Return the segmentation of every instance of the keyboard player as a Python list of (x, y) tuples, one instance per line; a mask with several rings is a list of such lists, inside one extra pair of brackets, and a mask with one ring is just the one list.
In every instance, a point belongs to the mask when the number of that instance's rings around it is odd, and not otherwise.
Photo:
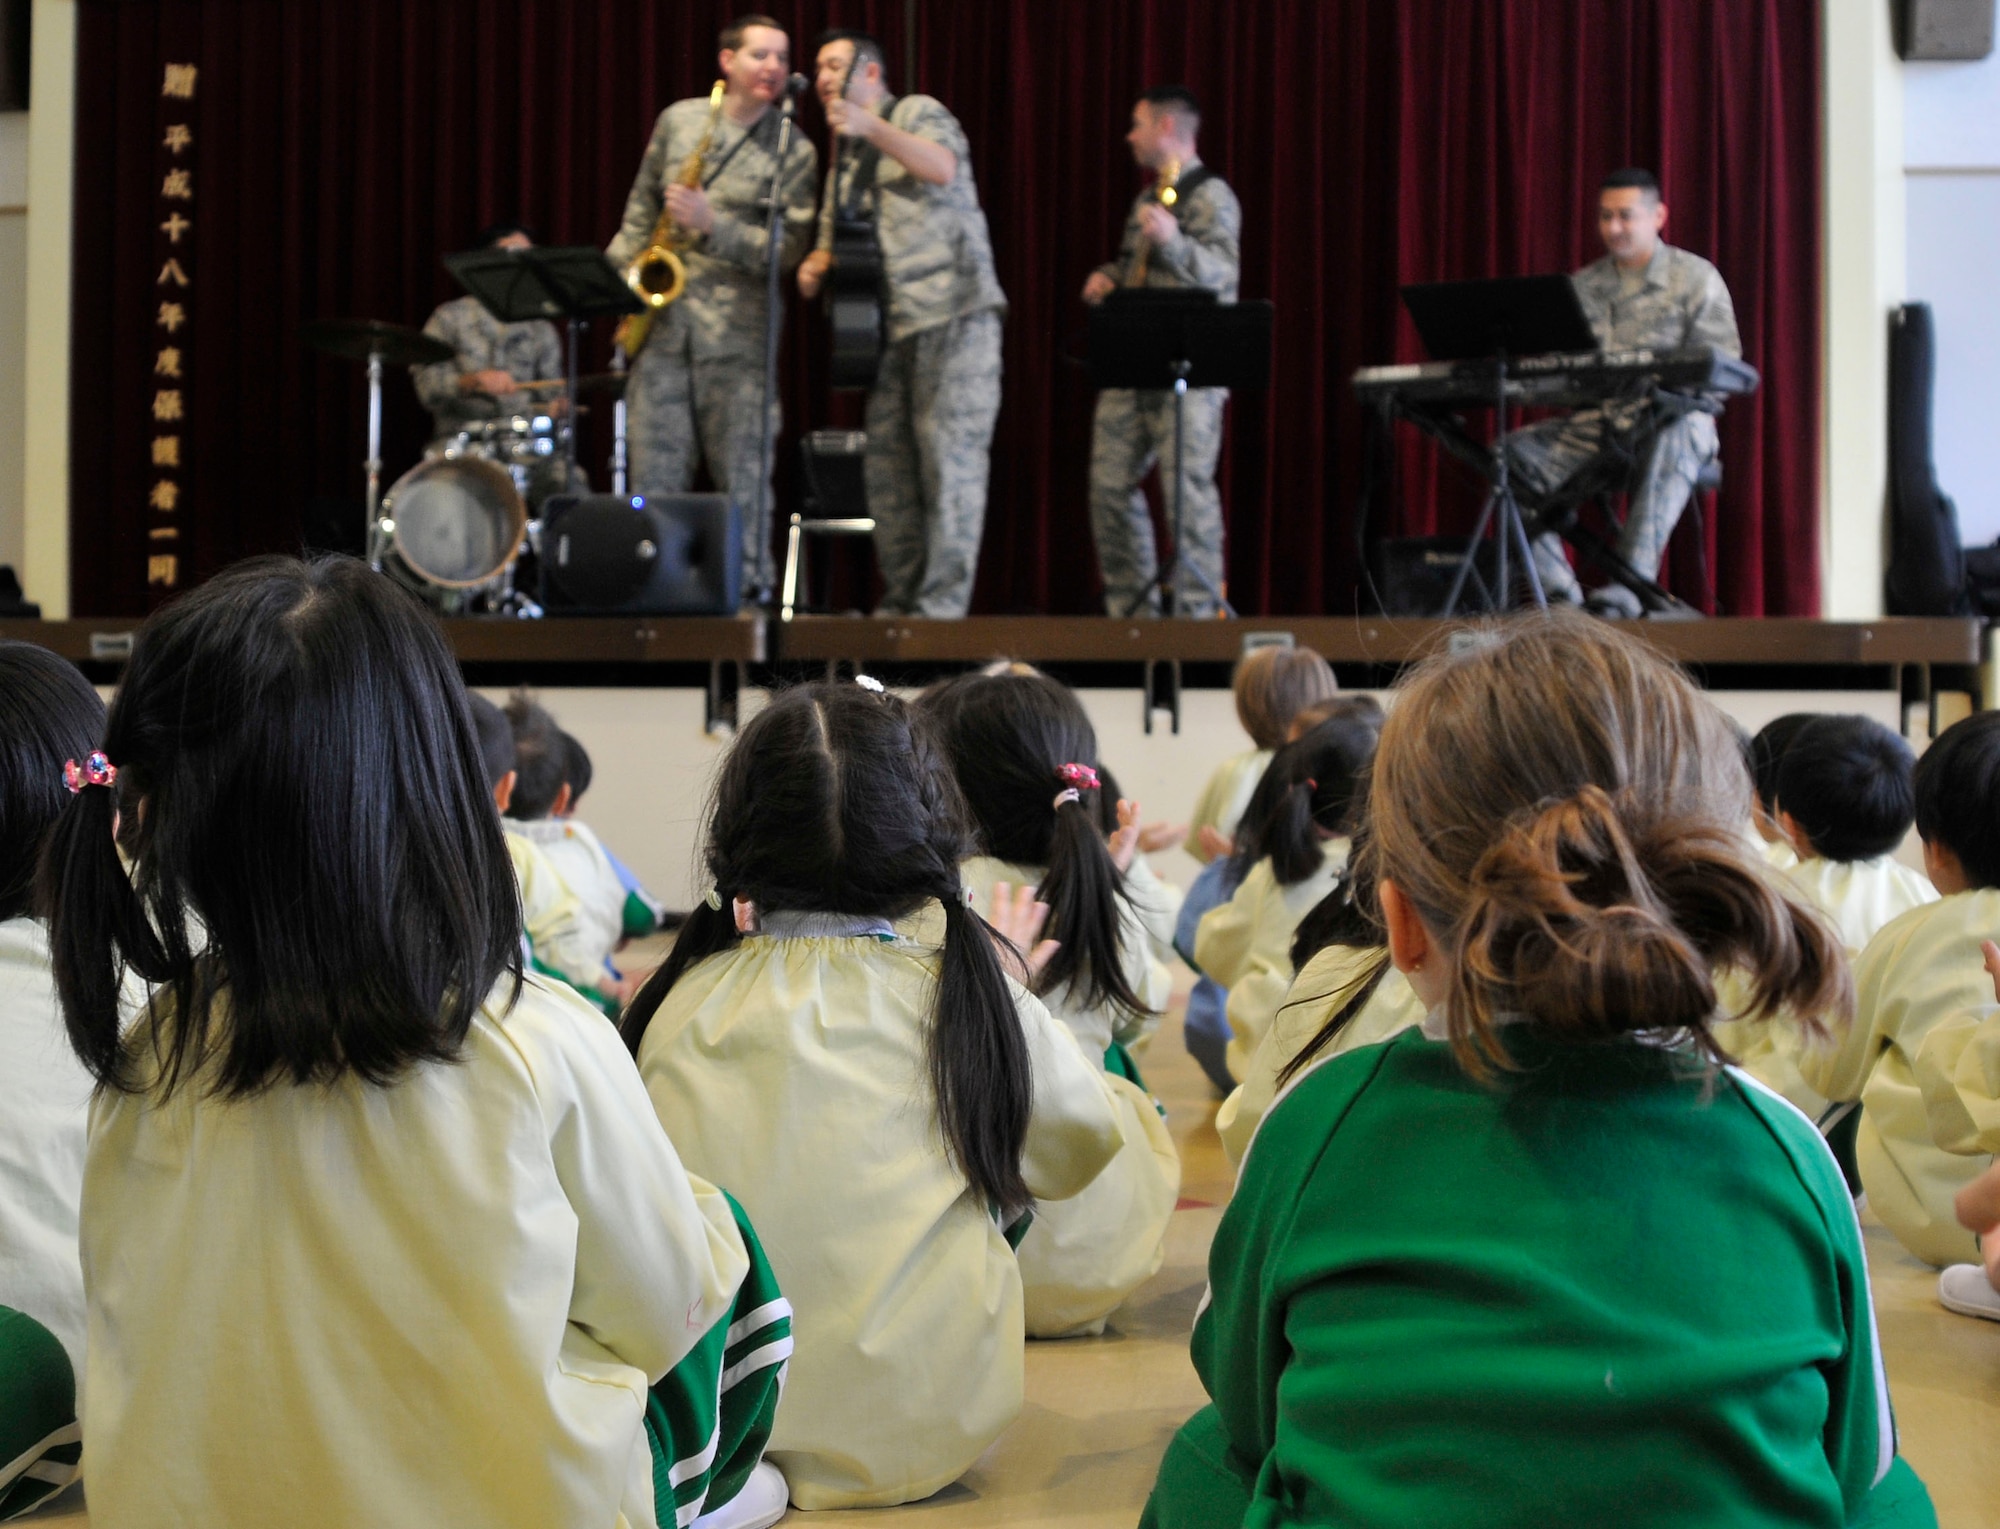
[[(1714, 265), (1661, 239), (1669, 213), (1654, 175), (1643, 169), (1622, 169), (1606, 177), (1599, 190), (1598, 226), (1607, 254), (1571, 277), (1602, 350), (1667, 350), (1707, 344), (1740, 358), (1741, 344), (1729, 291)], [(1592, 407), (1523, 427), (1507, 439), (1512, 469), (1535, 498), (1552, 494), (1578, 472), (1606, 457), (1632, 456), (1628, 515), (1617, 545), (1620, 555), (1647, 579), (1656, 577), (1663, 552), (1701, 471), (1718, 453), (1715, 414), (1696, 409), (1653, 428), (1650, 403), (1639, 399)], [(1536, 564), (1549, 599), (1576, 603), (1583, 597), (1558, 535), (1547, 531), (1535, 541)], [(1615, 582), (1591, 593), (1591, 608), (1607, 616), (1637, 617), (1641, 602)]]

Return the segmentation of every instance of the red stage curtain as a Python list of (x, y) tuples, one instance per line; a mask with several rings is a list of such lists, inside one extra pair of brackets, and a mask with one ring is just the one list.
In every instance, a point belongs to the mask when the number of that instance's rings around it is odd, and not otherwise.
[[(1736, 615), (1817, 610), (1820, 114), (1818, 0), (987, 0), (979, 6), (920, 0), (912, 39), (899, 0), (805, 0), (779, 8), (809, 73), (809, 37), (829, 22), (871, 27), (887, 44), (898, 89), (913, 47), (916, 87), (941, 97), (965, 122), (1007, 294), (1006, 379), (976, 610), (1080, 612), (1097, 608), (1085, 489), (1091, 393), (1080, 363), (1083, 277), (1110, 250), (1138, 176), (1121, 141), (1133, 96), (1151, 82), (1185, 80), (1206, 103), (1203, 156), (1233, 183), (1245, 207), (1243, 292), (1279, 306), (1274, 389), (1234, 401), (1224, 468), (1231, 595), (1245, 612), (1348, 611), (1360, 600), (1355, 543), (1367, 430), (1345, 382), (1356, 366), (1419, 354), (1394, 294), (1401, 282), (1572, 268), (1595, 253), (1593, 190), (1602, 172), (1628, 162), (1655, 166), (1668, 189), (1671, 239), (1716, 260), (1733, 289), (1747, 352), (1767, 381), (1723, 422), (1726, 485), (1706, 528), (1721, 607)], [(296, 328), (313, 317), (360, 314), (415, 324), (456, 289), (437, 258), (498, 215), (524, 215), (549, 241), (602, 243), (611, 233), (654, 113), (713, 79), (713, 34), (735, 3), (666, 8), (653, 0), (341, 0), (83, 0), (79, 63), (72, 506), (75, 610), (89, 615), (141, 611), (164, 593), (146, 586), (158, 305), (161, 82), (165, 62), (197, 63), (191, 323), (180, 339), (188, 374), (179, 551), (183, 584), (252, 551), (296, 549), (315, 502), (359, 495), (364, 420), (361, 370), (303, 349)], [(779, 509), (790, 508), (796, 431), (858, 418), (854, 400), (826, 394), (817, 317), (794, 308), (786, 345)], [(1417, 532), (1465, 525), (1468, 487), (1429, 453), (1405, 442), (1384, 527)], [(385, 482), (414, 461), (428, 424), (402, 377), (390, 377)], [(1673, 563), (1683, 588), (1694, 565), (1685, 532)]]

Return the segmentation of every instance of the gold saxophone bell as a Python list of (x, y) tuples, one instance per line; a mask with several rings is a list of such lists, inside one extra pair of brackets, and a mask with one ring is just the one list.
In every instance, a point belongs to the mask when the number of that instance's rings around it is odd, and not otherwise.
[[(693, 244), (694, 235), (675, 221), (664, 203), (645, 248), (626, 265), (622, 275), (629, 289), (646, 304), (646, 311), (629, 315), (620, 323), (615, 339), (628, 357), (635, 357), (646, 341), (654, 316), (680, 298), (686, 289), (686, 266), (680, 252)], [(683, 163), (674, 183), (693, 190), (702, 184), (706, 157), (713, 143), (723, 108), (725, 81), (717, 80), (711, 89), (706, 127), (698, 145)]]
[[(1172, 159), (1158, 170), (1153, 198), (1160, 206), (1171, 209), (1178, 200), (1177, 184), (1181, 171), (1181, 162)], [(1138, 240), (1133, 258), (1124, 283), (1127, 287), (1141, 287), (1146, 284), (1149, 267), (1151, 244), (1142, 234)]]

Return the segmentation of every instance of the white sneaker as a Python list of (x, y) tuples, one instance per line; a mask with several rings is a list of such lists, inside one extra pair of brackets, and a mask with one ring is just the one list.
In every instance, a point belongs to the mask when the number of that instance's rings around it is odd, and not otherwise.
[(784, 1517), (788, 1507), (788, 1488), (782, 1474), (769, 1461), (760, 1461), (737, 1494), (727, 1502), (695, 1519), (693, 1529), (768, 1529)]
[(1939, 1274), (1938, 1299), (1947, 1309), (1959, 1314), (2000, 1322), (2000, 1291), (1996, 1291), (1989, 1281), (1983, 1265), (1966, 1263), (1948, 1267)]

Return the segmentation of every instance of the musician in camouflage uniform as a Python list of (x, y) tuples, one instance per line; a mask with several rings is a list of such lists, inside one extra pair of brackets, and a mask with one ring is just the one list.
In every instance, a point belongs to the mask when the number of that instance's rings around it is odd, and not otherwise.
[[(424, 333), (453, 347), (452, 359), (410, 368), (417, 396), (434, 418), (434, 433), (425, 455), (438, 456), (462, 431), (490, 420), (560, 413), (562, 398), (551, 389), (522, 390), (521, 382), (562, 378), (565, 368), (563, 343), (558, 331), (546, 319), (507, 323), (495, 318), (476, 297), (468, 294), (438, 306), (424, 325)], [(559, 450), (529, 466), (526, 498), (533, 507), (563, 486), (565, 457)], [(485, 230), (476, 241), (476, 248), (525, 249), (532, 247), (531, 234), (517, 223), (502, 223)], [(587, 478), (579, 466), (572, 486), (587, 492)]]
[[(1608, 254), (1574, 274), (1571, 280), (1603, 351), (1668, 350), (1707, 344), (1740, 358), (1741, 344), (1729, 291), (1713, 264), (1660, 239), (1668, 211), (1652, 173), (1631, 168), (1606, 177), (1599, 194), (1599, 230)], [(1529, 501), (1554, 493), (1578, 471), (1609, 455), (1630, 457), (1629, 509), (1616, 549), (1644, 578), (1656, 578), (1665, 547), (1703, 469), (1717, 455), (1719, 399), (1652, 429), (1650, 404), (1644, 399), (1620, 401), (1527, 426), (1509, 436), (1510, 463)], [(1582, 593), (1556, 534), (1547, 531), (1534, 541), (1536, 566), (1549, 599), (1577, 603)], [(1637, 595), (1613, 582), (1590, 594), (1590, 607), (1609, 617), (1637, 617), (1643, 608)]]
[[(730, 494), (743, 518), (745, 600), (766, 595), (775, 583), (768, 514), (771, 455), (760, 456), (759, 398), (764, 385), (767, 251), (765, 207), (774, 174), (780, 177), (782, 268), (790, 271), (806, 253), (813, 229), (816, 152), (803, 133), (794, 132), (782, 170), (776, 163), (781, 101), (790, 75), (789, 37), (775, 20), (756, 14), (735, 20), (721, 33), (719, 67), (726, 86), (723, 108), (698, 188), (678, 185), (683, 164), (699, 145), (711, 114), (706, 96), (675, 102), (658, 119), (607, 255), (621, 268), (646, 247), (664, 204), (695, 239), (683, 253), (687, 286), (679, 300), (654, 314), (646, 342), (633, 362), (626, 400), (633, 491), (650, 494), (686, 492), (701, 459), (718, 490)], [(775, 446), (780, 424), (780, 401), (769, 398), (770, 438)], [(759, 473), (765, 483), (766, 524), (757, 524)]]
[[(1241, 209), (1228, 184), (1201, 165), (1195, 148), (1200, 115), (1194, 96), (1181, 86), (1149, 90), (1135, 106), (1127, 139), (1138, 165), (1159, 172), (1178, 163), (1178, 198), (1170, 211), (1158, 203), (1158, 185), (1139, 194), (1126, 220), (1119, 256), (1094, 270), (1083, 288), (1084, 302), (1094, 304), (1122, 286), (1211, 288), (1223, 303), (1235, 303), (1239, 288)], [(1095, 413), (1090, 474), (1091, 522), (1110, 615), (1131, 614), (1157, 569), (1153, 527), (1140, 482), (1158, 461), (1167, 511), (1172, 513), (1172, 486), (1165, 481), (1174, 450), (1175, 408), (1171, 390), (1100, 390)], [(1226, 388), (1195, 388), (1185, 395), (1179, 560), (1173, 583), (1178, 614), (1214, 615), (1217, 597), (1195, 576), (1197, 570), (1217, 592), (1224, 586), (1223, 512), (1214, 479), (1220, 449)], [(1135, 281), (1142, 242), (1145, 247), (1143, 281)], [(1158, 613), (1156, 592), (1140, 610)]]
[(816, 57), (816, 87), (840, 151), (820, 225), (818, 247), (799, 269), (800, 291), (809, 298), (818, 292), (830, 267), (835, 207), (873, 214), (885, 268), (885, 353), (867, 402), (865, 475), (879, 568), (885, 585), (881, 614), (963, 617), (971, 598), (988, 492), (991, 441), (1000, 403), (1002, 322), (1006, 310), (962, 127), (949, 110), (931, 96), (888, 94), (880, 44), (865, 34), (842, 30), (824, 35)]

